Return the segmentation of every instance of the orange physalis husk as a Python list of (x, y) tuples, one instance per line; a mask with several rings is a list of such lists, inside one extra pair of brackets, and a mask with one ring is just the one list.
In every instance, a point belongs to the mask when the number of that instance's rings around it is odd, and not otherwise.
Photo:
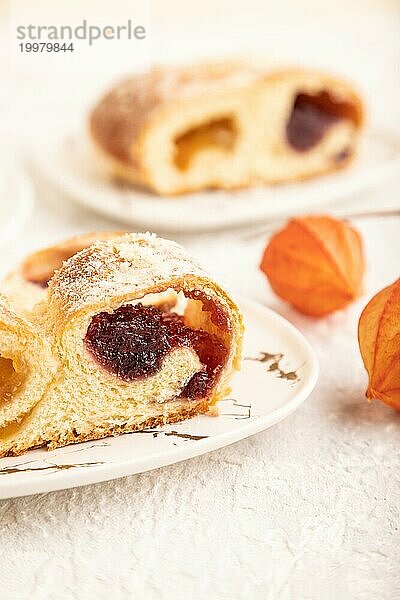
[(363, 310), (359, 322), (358, 334), (360, 350), (364, 364), (369, 376), (369, 383), (366, 393), (368, 399), (378, 399), (400, 411), (400, 278), (395, 283), (385, 288), (372, 298)]
[(322, 215), (292, 218), (286, 226), (272, 237), (264, 252), (260, 267), (267, 277), (275, 293), (303, 313), (314, 316), (322, 316), (343, 308), (361, 294), (364, 263), (362, 241), (359, 233), (346, 222)]

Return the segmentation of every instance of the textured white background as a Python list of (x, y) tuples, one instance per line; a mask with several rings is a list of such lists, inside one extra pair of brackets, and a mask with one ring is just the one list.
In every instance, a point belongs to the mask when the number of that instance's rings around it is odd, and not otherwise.
[[(321, 364), (321, 376), (315, 393), (293, 416), (269, 431), (202, 457), (152, 472), (107, 483), (0, 503), (0, 596), (8, 600), (89, 598), (188, 599), (327, 599), (391, 600), (400, 597), (400, 459), (400, 416), (379, 403), (368, 404), (363, 396), (367, 380), (357, 348), (356, 327), (359, 312), (373, 293), (397, 278), (400, 252), (399, 219), (386, 217), (355, 220), (365, 240), (368, 262), (365, 295), (349, 309), (318, 322), (298, 315), (274, 297), (256, 267), (266, 238), (249, 238), (242, 232), (179, 239), (217, 276), (234, 289), (270, 306), (297, 324), (316, 348)], [(198, 19), (183, 32), (190, 44), (166, 35), (168, 11), (160, 4), (158, 26), (170, 53), (183, 55), (183, 48), (200, 53), (225, 47), (241, 50), (244, 36), (261, 44), (260, 27), (265, 25), (264, 46), (270, 51), (325, 63), (356, 77), (370, 97), (375, 122), (398, 130), (398, 87), (394, 75), (398, 10), (393, 2), (348, 2), (342, 11), (327, 2), (326, 15), (317, 2), (280, 2), (279, 8), (252, 0), (235, 11), (228, 4), (211, 18), (211, 3), (206, 0), (199, 9)], [(13, 75), (0, 95), (1, 133), (7, 156), (13, 143), (18, 152), (27, 138), (30, 142), (37, 128), (56, 127), (56, 118), (65, 119), (78, 110), (92, 82), (85, 79), (77, 88), (61, 76), (49, 79), (28, 73), (19, 77)], [(1, 252), (0, 270), (5, 270), (26, 251), (75, 232), (115, 226), (78, 208), (35, 175), (39, 199), (34, 216), (19, 239)], [(368, 195), (377, 205), (388, 194), (398, 194), (399, 179)], [(181, 15), (171, 1), (172, 22)], [(261, 19), (254, 7), (266, 6)], [(229, 29), (230, 22), (242, 25)]]

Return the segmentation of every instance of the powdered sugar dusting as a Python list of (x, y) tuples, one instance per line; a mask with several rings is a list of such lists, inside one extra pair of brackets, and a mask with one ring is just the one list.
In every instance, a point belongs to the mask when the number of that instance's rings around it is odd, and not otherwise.
[(49, 302), (56, 302), (68, 315), (90, 305), (109, 302), (116, 297), (129, 294), (134, 298), (140, 297), (140, 293), (154, 286), (163, 285), (173, 279), (193, 275), (207, 278), (208, 276), (190, 256), (176, 243), (156, 236), (155, 234), (147, 233), (143, 234), (126, 234), (111, 240), (99, 241), (70, 258), (54, 276), (49, 285)]

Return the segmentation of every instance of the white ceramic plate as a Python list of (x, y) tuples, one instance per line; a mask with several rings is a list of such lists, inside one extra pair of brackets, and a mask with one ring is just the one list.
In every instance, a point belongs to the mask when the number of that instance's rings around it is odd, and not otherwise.
[(0, 165), (0, 245), (3, 245), (13, 239), (26, 222), (32, 211), (34, 195), (33, 185), (28, 177), (23, 170), (16, 166), (6, 165)]
[(216, 417), (210, 416), (199, 416), (181, 423), (92, 442), (88, 442), (52, 451), (34, 450), (20, 457), (0, 459), (0, 498), (14, 497), (68, 488), (112, 479), (149, 470), (184, 460), (230, 444), (272, 426), (292, 413), (309, 396), (315, 385), (318, 374), (318, 363), (313, 350), (299, 331), (286, 320), (272, 311), (254, 302), (243, 299), (240, 304), (245, 318), (246, 329), (242, 370), (234, 377), (231, 396), (219, 402), (220, 415)]
[(83, 205), (97, 212), (132, 226), (151, 230), (184, 232), (207, 231), (229, 227), (248, 225), (293, 214), (328, 205), (382, 182), (400, 168), (400, 141), (383, 134), (368, 134), (364, 136), (358, 159), (348, 170), (299, 183), (256, 188), (238, 191), (210, 191), (171, 198), (162, 198), (148, 192), (113, 181), (101, 171), (83, 132), (79, 135), (59, 137), (49, 141), (39, 153), (36, 148), (31, 157), (45, 176)]

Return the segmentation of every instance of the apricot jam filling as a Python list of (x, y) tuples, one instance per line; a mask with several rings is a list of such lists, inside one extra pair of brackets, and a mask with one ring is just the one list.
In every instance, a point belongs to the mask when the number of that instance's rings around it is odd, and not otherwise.
[(165, 312), (154, 306), (145, 306), (140, 303), (134, 305), (123, 305), (111, 313), (103, 312), (93, 316), (85, 337), (85, 345), (88, 350), (105, 369), (126, 381), (131, 381), (156, 374), (160, 369), (164, 358), (172, 350), (179, 347), (192, 348), (197, 354), (202, 365), (202, 370), (192, 376), (181, 393), (181, 397), (193, 400), (208, 397), (217, 380), (228, 356), (228, 350), (218, 337), (200, 329), (191, 329), (184, 324), (183, 317), (173, 312)]
[(192, 162), (196, 155), (202, 151), (217, 148), (225, 152), (232, 152), (235, 146), (238, 134), (235, 122), (232, 117), (227, 116), (218, 119), (214, 119), (204, 123), (185, 132), (175, 138), (174, 143), (175, 152), (174, 155), (174, 161), (175, 165), (179, 170), (184, 171), (190, 168)]

